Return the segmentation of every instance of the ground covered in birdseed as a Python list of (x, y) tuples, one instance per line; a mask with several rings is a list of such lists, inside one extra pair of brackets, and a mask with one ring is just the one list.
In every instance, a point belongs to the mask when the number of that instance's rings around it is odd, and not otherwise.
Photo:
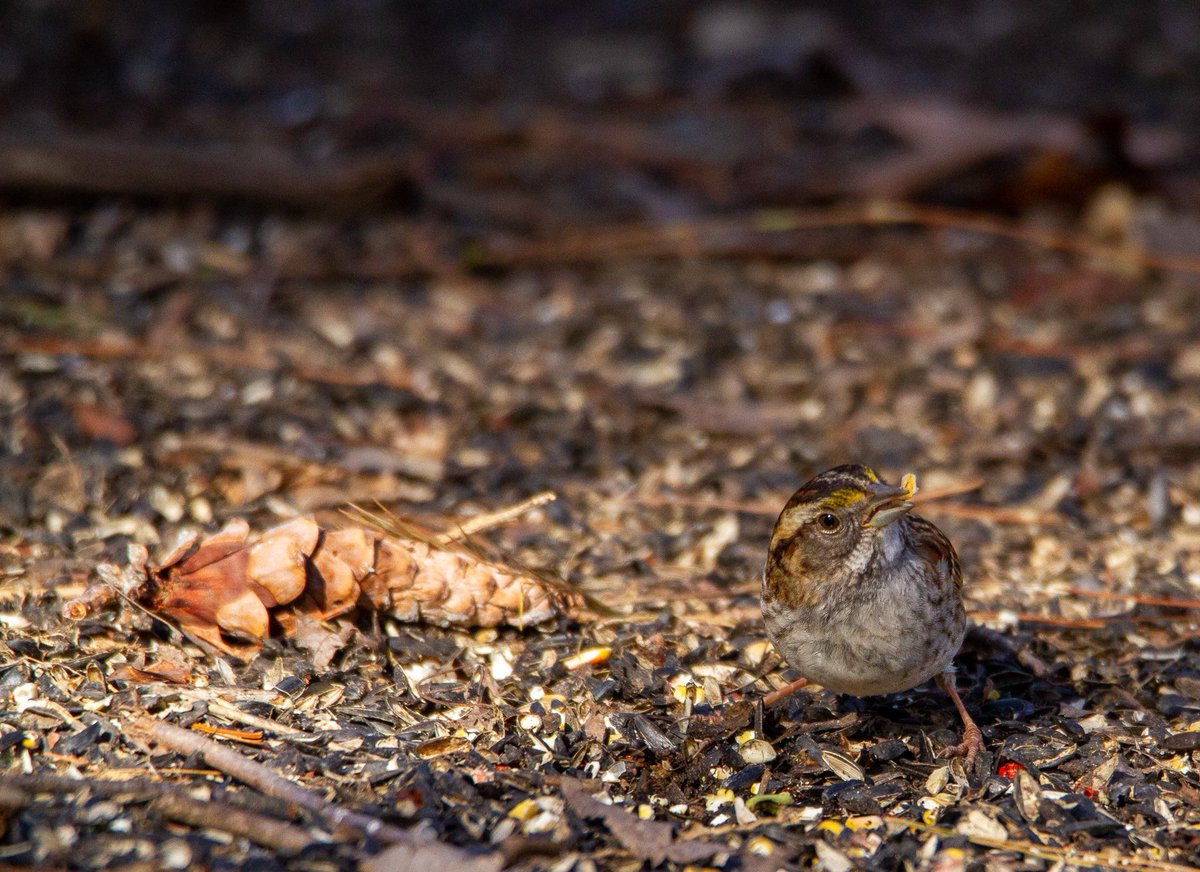
[[(47, 868), (536, 869), (914, 869), (1189, 868), (1200, 851), (1200, 279), (1200, 217), (1170, 204), (1196, 173), (1153, 156), (1187, 154), (1186, 139), (1128, 112), (1121, 121), (1157, 144), (1106, 164), (1083, 122), (1077, 151), (998, 136), (1005, 117), (961, 114), (959, 162), (898, 116), (867, 106), (883, 65), (912, 62), (847, 40), (836, 18), (812, 11), (802, 28), (751, 4), (759, 42), (823, 33), (806, 66), (762, 72), (725, 58), (713, 17), (749, 14), (723, 5), (570, 41), (542, 21), (549, 80), (567, 84), (549, 97), (517, 71), (455, 107), (384, 101), (376, 90), (419, 91), (408, 79), (350, 75), (370, 54), (341, 57), (343, 91), (269, 91), (262, 68), (216, 53), (224, 17), (177, 50), (212, 74), (188, 86), (218, 96), (157, 120), (174, 144), (139, 156), (175, 168), (187, 126), (338, 155), (405, 133), (402, 194), (370, 205), (339, 175), (327, 184), (353, 207), (331, 215), (252, 178), (234, 191), (209, 178), (200, 199), (142, 186), (92, 135), (73, 145), (115, 161), (111, 193), (78, 179), (51, 197), (27, 179), (0, 218), (0, 865)], [(866, 701), (810, 687), (765, 710), (756, 701), (794, 677), (765, 638), (756, 594), (774, 514), (809, 475), (843, 462), (869, 463), (891, 482), (915, 472), (921, 513), (946, 530), (961, 555), (972, 627), (959, 659), (959, 686), (988, 746), (972, 768), (938, 756), (960, 733), (953, 705), (935, 686)], [(471, 520), (501, 513), (466, 537), (470, 552), (565, 591), (561, 612), (533, 628), (436, 626), (369, 609), (284, 625), (245, 659), (205, 645), (144, 603), (120, 599), (69, 621), (62, 608), (138, 544), (161, 557), (187, 528), (207, 534), (243, 518), (254, 536), (301, 515), (328, 531), (363, 524), (351, 503), (447, 546)], [(903, 140), (928, 163), (891, 165), (887, 195), (911, 198), (941, 183), (926, 206), (830, 207), (856, 192), (816, 170), (830, 157), (875, 168)], [(287, 47), (325, 26), (259, 13), (276, 71), (289, 69)], [(111, 86), (153, 88), (159, 55), (132, 45), (137, 72)], [(1182, 72), (1153, 119), (1188, 125)], [(263, 100), (241, 116), (220, 102), (232, 82)], [(991, 86), (979, 81), (952, 96), (982, 111)], [(1081, 203), (1042, 188), (1048, 160)], [(70, 98), (37, 81), (23, 85), (55, 107)], [(1128, 32), (1150, 58), (1174, 57), (1151, 38)], [(31, 58), (53, 26), (43, 21), (28, 33)], [(1147, 82), (1134, 76), (1124, 97), (1134, 105)], [(469, 45), (493, 45), (434, 20)], [(850, 103), (868, 122), (834, 119)], [(923, 103), (923, 124), (949, 105)], [(1032, 93), (1027, 106), (1063, 111)]]

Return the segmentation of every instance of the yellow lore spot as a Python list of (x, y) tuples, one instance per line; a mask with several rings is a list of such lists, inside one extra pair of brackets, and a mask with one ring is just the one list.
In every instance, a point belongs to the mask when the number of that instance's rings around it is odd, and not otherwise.
[(877, 474), (872, 468), (868, 467), (864, 467), (865, 474), (869, 480), (873, 483), (878, 483), (879, 479)]
[(866, 494), (862, 490), (855, 488), (843, 488), (832, 492), (830, 495), (823, 500), (823, 505), (828, 508), (844, 508), (853, 504), (866, 498)]

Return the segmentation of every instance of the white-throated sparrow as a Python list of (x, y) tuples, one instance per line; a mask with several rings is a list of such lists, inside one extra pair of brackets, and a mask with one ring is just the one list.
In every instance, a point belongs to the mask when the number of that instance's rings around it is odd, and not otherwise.
[(774, 527), (762, 587), (762, 609), (769, 636), (783, 657), (804, 677), (766, 699), (771, 702), (811, 681), (836, 691), (865, 696), (903, 691), (935, 677), (949, 693), (964, 723), (963, 741), (945, 752), (972, 760), (983, 748), (982, 736), (956, 692), (952, 662), (962, 643), (967, 622), (961, 597), (962, 577), (957, 554), (946, 536), (933, 524), (911, 512), (915, 482), (910, 474), (901, 488), (884, 483), (870, 467), (846, 464), (819, 474), (801, 487), (787, 502)]

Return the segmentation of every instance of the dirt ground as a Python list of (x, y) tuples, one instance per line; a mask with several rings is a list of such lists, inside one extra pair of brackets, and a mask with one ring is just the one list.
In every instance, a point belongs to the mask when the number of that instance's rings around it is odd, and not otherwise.
[[(4, 11), (0, 31), (0, 616), (0, 866), (45, 868), (534, 869), (1184, 869), (1200, 857), (1200, 279), (1195, 47), (1200, 18), (1181, 9), (1102, 9), (1082, 20), (1004, 3), (903, 17), (889, 5), (602, 5), (587, 13), (518, 2), (468, 16), (353, 3), (337, 15), (320, 5), (37, 4)], [(808, 476), (841, 462), (868, 462), (891, 480), (917, 473), (923, 514), (947, 531), (961, 555), (973, 628), (958, 659), (959, 685), (988, 746), (972, 768), (938, 756), (960, 729), (951, 702), (934, 686), (872, 700), (807, 689), (764, 711), (755, 701), (793, 677), (765, 638), (756, 594), (774, 514)], [(435, 625), (364, 607), (320, 622), (272, 612), (271, 637), (245, 657), (216, 649), (146, 602), (119, 599), (70, 621), (62, 607), (97, 582), (97, 566), (165, 555), (180, 533), (246, 520), (252, 537), (299, 516), (329, 531), (364, 525), (353, 504), (436, 536), (548, 491), (554, 494), (468, 536), (466, 552), (558, 590), (558, 611), (535, 627)], [(255, 762), (313, 792), (300, 797), (237, 766)]]

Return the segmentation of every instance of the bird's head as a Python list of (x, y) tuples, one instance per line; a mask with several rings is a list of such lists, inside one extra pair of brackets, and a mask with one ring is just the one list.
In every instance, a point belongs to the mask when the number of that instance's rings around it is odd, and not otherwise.
[(855, 571), (857, 562), (870, 555), (864, 544), (879, 543), (888, 527), (906, 516), (913, 506), (911, 499), (916, 489), (914, 476), (906, 475), (900, 487), (886, 483), (869, 467), (854, 464), (835, 467), (812, 478), (793, 494), (778, 517), (772, 536), (767, 567), (768, 588), (774, 574), (776, 587), (785, 584), (792, 589), (780, 591), (778, 595), (792, 601), (805, 598), (805, 587), (833, 582)]

